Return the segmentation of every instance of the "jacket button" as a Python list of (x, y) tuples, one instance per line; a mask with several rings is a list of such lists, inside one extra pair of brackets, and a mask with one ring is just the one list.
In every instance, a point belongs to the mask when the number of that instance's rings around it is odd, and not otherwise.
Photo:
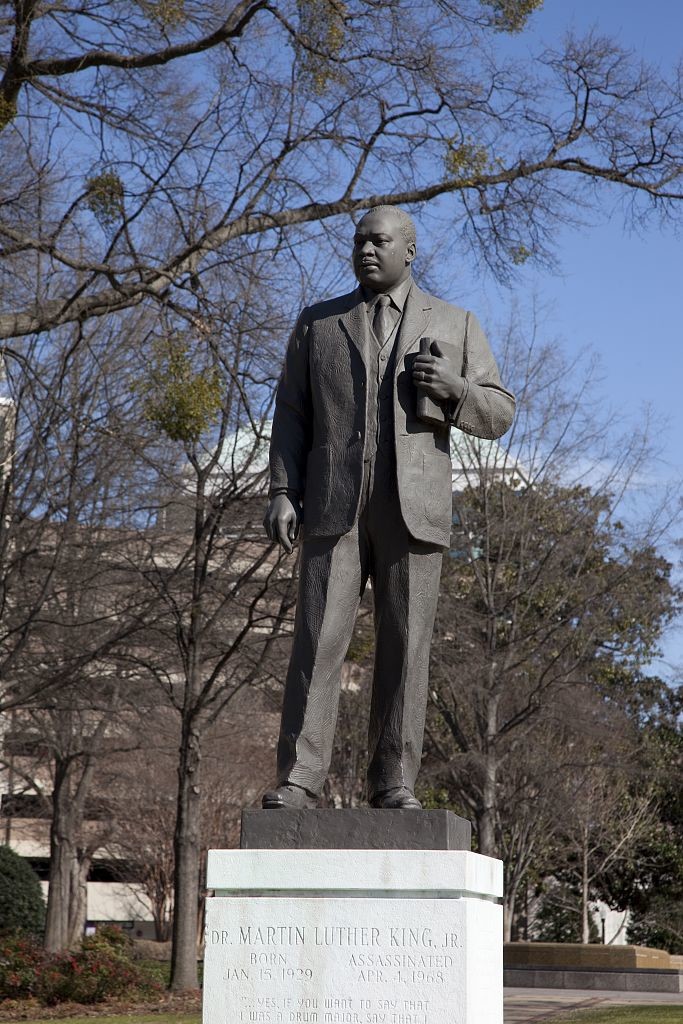
[(362, 438), (362, 434), (360, 430), (356, 431), (355, 439), (357, 440), (361, 440)]

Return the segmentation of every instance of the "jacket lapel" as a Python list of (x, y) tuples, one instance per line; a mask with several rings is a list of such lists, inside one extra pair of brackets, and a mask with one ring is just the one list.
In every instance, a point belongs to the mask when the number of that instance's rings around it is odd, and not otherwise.
[(405, 305), (398, 341), (396, 363), (397, 371), (400, 366), (402, 357), (414, 344), (418, 338), (426, 334), (431, 317), (431, 311), (432, 305), (430, 296), (413, 283)]
[(359, 286), (348, 297), (349, 303), (348, 308), (339, 316), (339, 323), (351, 341), (357, 348), (365, 363), (367, 320), (364, 305), (364, 299)]
[[(401, 358), (427, 330), (429, 324), (432, 305), (430, 296), (413, 283), (405, 305), (399, 332), (396, 362), (397, 368)], [(339, 323), (365, 361), (367, 322), (362, 291), (359, 286), (348, 297), (348, 307), (340, 314)]]

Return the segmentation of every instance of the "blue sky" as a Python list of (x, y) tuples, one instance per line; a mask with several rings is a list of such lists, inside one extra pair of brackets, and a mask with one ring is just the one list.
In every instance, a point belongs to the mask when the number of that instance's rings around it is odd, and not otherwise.
[[(639, 235), (625, 230), (618, 210), (611, 217), (607, 206), (604, 220), (582, 230), (571, 228), (559, 233), (557, 248), (559, 267), (556, 272), (524, 271), (511, 290), (517, 293), (536, 293), (549, 312), (549, 333), (560, 335), (570, 352), (587, 345), (599, 352), (604, 366), (603, 387), (607, 400), (630, 420), (637, 419), (644, 404), (651, 404), (669, 423), (660, 436), (667, 465), (660, 472), (683, 479), (683, 319), (680, 310), (683, 288), (683, 217), (677, 238), (673, 229), (663, 231), (655, 222)], [(569, 27), (581, 33), (595, 26), (666, 72), (683, 59), (683, 4), (676, 0), (652, 0), (647, 4), (610, 0), (575, 0), (571, 2), (548, 0), (532, 21), (531, 29), (517, 39), (515, 50), (536, 52), (539, 43), (555, 43)], [(485, 282), (485, 300), (494, 312), (509, 305), (511, 292)]]
[[(605, 390), (613, 405), (623, 405), (629, 418), (648, 402), (669, 420), (669, 428), (662, 437), (670, 474), (683, 478), (683, 403), (681, 399), (681, 380), (683, 376), (683, 325), (680, 308), (683, 286), (683, 232), (663, 231), (655, 224), (642, 235), (626, 234), (618, 216), (585, 232), (566, 231), (558, 247), (563, 277), (530, 274), (544, 299), (552, 301), (557, 328), (569, 344), (587, 343), (600, 352), (605, 366)], [(666, 72), (683, 60), (683, 4), (678, 0), (651, 0), (647, 4), (615, 0), (582, 0), (566, 3), (548, 0), (533, 22), (533, 36), (543, 40), (554, 39), (569, 26), (580, 32), (595, 25), (603, 33), (617, 36), (621, 43)]]
[[(524, 270), (511, 289), (499, 288), (492, 280), (468, 282), (468, 305), (493, 319), (503, 319), (513, 296), (536, 295), (547, 311), (547, 334), (561, 339), (569, 355), (587, 346), (599, 353), (604, 371), (599, 390), (609, 405), (623, 414), (625, 424), (641, 422), (645, 405), (651, 406), (663, 422), (658, 438), (663, 460), (654, 469), (661, 480), (683, 480), (683, 319), (683, 217), (677, 238), (674, 230), (663, 230), (655, 223), (640, 234), (626, 233), (618, 211), (611, 217), (607, 208), (603, 220), (584, 230), (569, 229), (558, 234), (558, 271)], [(546, 0), (544, 8), (533, 17), (530, 27), (511, 44), (517, 55), (537, 52), (544, 43), (556, 45), (569, 28), (582, 35), (594, 26), (666, 73), (673, 72), (683, 57), (683, 4), (678, 0), (650, 0), (648, 4), (614, 0)], [(657, 667), (673, 679), (677, 674), (672, 666), (683, 666), (683, 626), (677, 627), (665, 641), (665, 663)], [(676, 550), (670, 547), (667, 556), (677, 560)]]

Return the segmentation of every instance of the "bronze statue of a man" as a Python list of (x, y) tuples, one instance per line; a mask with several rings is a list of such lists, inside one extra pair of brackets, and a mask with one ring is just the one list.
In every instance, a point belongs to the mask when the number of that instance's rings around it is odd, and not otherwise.
[[(355, 231), (352, 262), (359, 285), (351, 293), (304, 308), (290, 340), (277, 393), (270, 451), (271, 497), (264, 524), (269, 537), (290, 552), (302, 523), (300, 580), (293, 646), (286, 681), (277, 758), (277, 788), (263, 795), (264, 808), (315, 806), (329, 769), (339, 700), (341, 670), (366, 582), (371, 578), (374, 598), (375, 658), (368, 740), (368, 792), (373, 808), (421, 808), (413, 792), (420, 764), (427, 699), (429, 650), (437, 602), (442, 554), (449, 543), (452, 514), (452, 484), (449, 441), (449, 425), (482, 438), (497, 438), (510, 427), (515, 398), (503, 388), (487, 339), (474, 315), (423, 292), (412, 279), (411, 268), (417, 249), (412, 218), (396, 207), (379, 206), (364, 215)], [(424, 396), (432, 400), (431, 413), (424, 413)]]

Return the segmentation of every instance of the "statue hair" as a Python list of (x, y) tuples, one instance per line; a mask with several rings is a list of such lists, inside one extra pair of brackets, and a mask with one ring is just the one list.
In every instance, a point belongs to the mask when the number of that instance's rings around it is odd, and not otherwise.
[(416, 230), (414, 222), (410, 215), (401, 208), (387, 204), (383, 204), (370, 208), (364, 215), (364, 217), (374, 213), (386, 212), (388, 211), (394, 214), (399, 223), (400, 229), (406, 243), (416, 243)]

